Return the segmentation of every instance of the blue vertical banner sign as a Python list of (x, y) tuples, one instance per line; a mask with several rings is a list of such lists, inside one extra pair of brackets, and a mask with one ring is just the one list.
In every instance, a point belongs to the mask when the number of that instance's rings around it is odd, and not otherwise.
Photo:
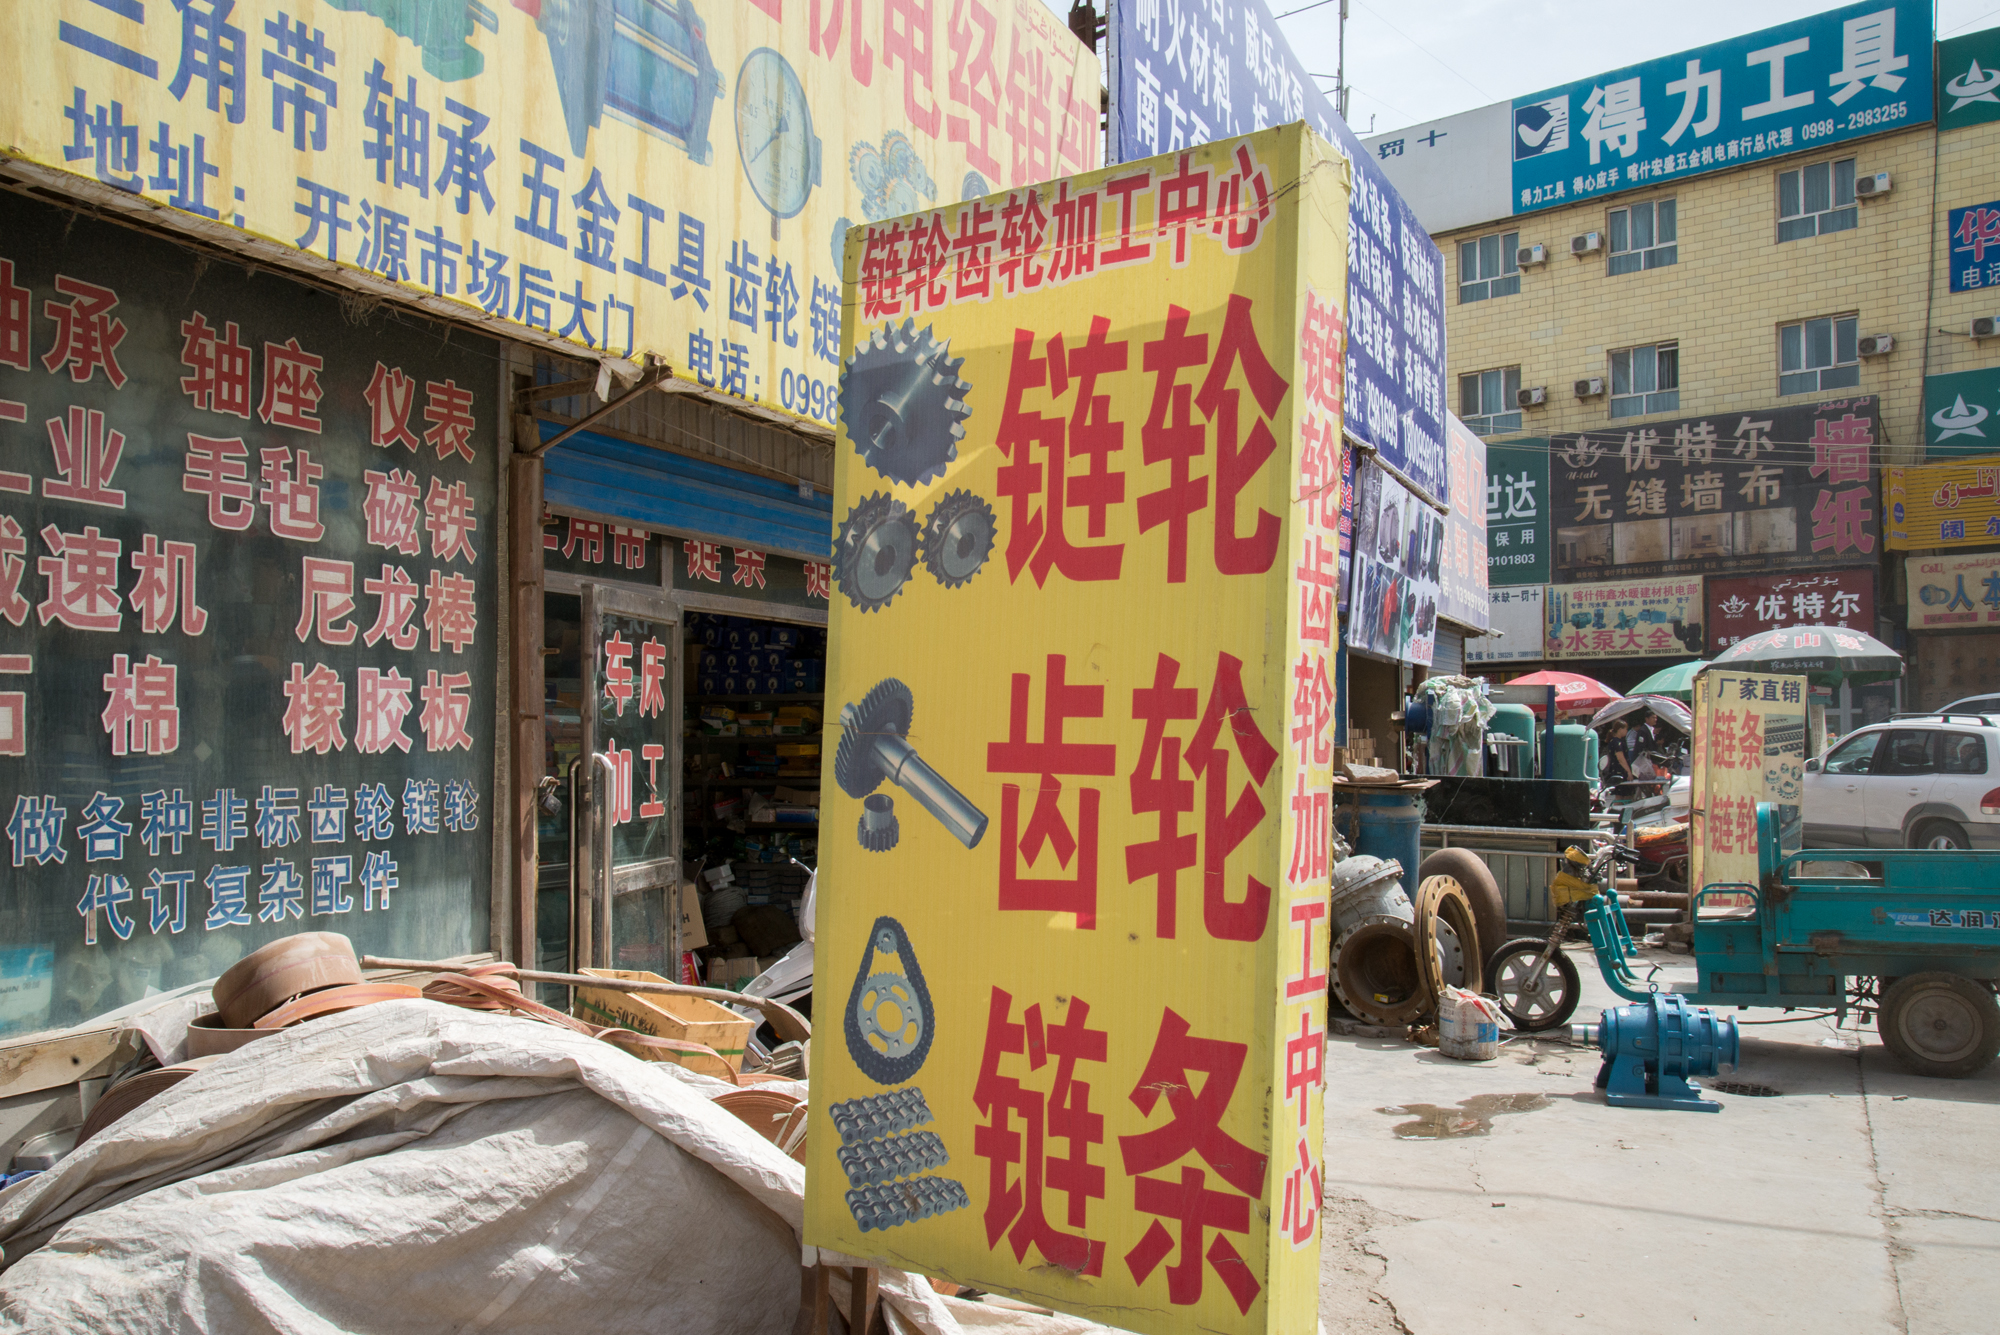
[(1928, 122), (1934, 116), (1931, 6), (1918, 0), (1866, 1), (1514, 100), (1511, 168), (1516, 214)]
[(1445, 416), (1444, 267), (1438, 247), (1295, 55), (1263, 0), (1111, 0), (1107, 32), (1112, 93), (1109, 156), (1118, 162), (1144, 158), (1303, 119), (1347, 157), (1353, 170), (1348, 265), (1349, 328), (1346, 432), (1419, 493), (1440, 508), (1449, 503)]

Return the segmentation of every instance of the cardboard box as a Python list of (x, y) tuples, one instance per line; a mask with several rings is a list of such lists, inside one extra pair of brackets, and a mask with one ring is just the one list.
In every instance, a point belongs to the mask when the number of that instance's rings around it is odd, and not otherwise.
[[(618, 1026), (649, 1035), (704, 1045), (718, 1054), (715, 1059), (702, 1054), (664, 1054), (659, 1058), (726, 1080), (741, 1070), (744, 1050), (755, 1023), (705, 998), (664, 994), (642, 995), (580, 987), (575, 992), (574, 1014), (595, 1023)], [(581, 971), (593, 977), (665, 983), (673, 981), (650, 972), (591, 968)]]
[(696, 950), (706, 946), (708, 942), (697, 888), (691, 880), (681, 885), (679, 903), (681, 919), (682, 949), (686, 951)]

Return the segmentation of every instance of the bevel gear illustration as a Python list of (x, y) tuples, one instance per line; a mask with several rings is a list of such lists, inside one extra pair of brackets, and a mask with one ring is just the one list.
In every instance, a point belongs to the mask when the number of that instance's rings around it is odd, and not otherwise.
[(896, 1085), (913, 1078), (926, 1060), (934, 1035), (931, 1000), (908, 934), (897, 920), (885, 916), (875, 919), (845, 1010), (843, 1029), (849, 1053), (861, 1071), (879, 1084)]
[(994, 511), (985, 499), (967, 490), (953, 490), (938, 500), (924, 520), (921, 537), (923, 564), (945, 588), (963, 587), (981, 570), (993, 551), (997, 527)]
[(988, 817), (918, 756), (907, 740), (913, 719), (914, 699), (908, 686), (896, 678), (883, 678), (858, 702), (844, 704), (840, 713), (842, 731), (835, 756), (835, 778), (848, 797), (866, 799), (887, 778), (908, 792), (969, 850), (977, 845), (988, 824)]
[(919, 332), (909, 318), (901, 326), (885, 325), (858, 345), (843, 369), (839, 393), (842, 421), (858, 453), (872, 469), (894, 482), (916, 486), (939, 477), (957, 456), (957, 442), (963, 438), (970, 410), (964, 399), (971, 386), (957, 375), (965, 360), (949, 358), (949, 343), (938, 343), (928, 325)]
[(916, 520), (910, 508), (886, 493), (873, 493), (857, 504), (840, 527), (836, 538), (834, 572), (843, 592), (858, 610), (866, 612), (883, 608), (907, 583), (916, 565), (919, 536)]

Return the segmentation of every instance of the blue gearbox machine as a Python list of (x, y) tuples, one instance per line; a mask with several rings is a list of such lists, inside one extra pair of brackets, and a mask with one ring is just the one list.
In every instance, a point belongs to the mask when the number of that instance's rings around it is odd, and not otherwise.
[(1714, 1077), (1722, 1065), (1737, 1066), (1741, 1055), (1737, 1022), (1674, 994), (1654, 992), (1645, 1003), (1606, 1009), (1597, 1025), (1572, 1025), (1573, 1040), (1600, 1048), (1604, 1059), (1595, 1083), (1604, 1090), (1607, 1103), (1618, 1106), (1720, 1111), (1721, 1104), (1704, 1098), (1691, 1077)]

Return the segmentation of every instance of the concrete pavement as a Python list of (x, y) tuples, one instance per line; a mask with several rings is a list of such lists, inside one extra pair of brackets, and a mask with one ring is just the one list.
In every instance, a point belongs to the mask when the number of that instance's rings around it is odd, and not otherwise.
[[(1774, 1088), (1775, 1098), (1717, 1093), (1721, 1114), (1610, 1108), (1592, 1086), (1600, 1056), (1559, 1036), (1512, 1039), (1493, 1063), (1461, 1063), (1405, 1042), (1333, 1035), (1328, 1057), (1322, 1322), (1329, 1335), (1495, 1335), (1607, 1326), (1626, 1332), (1764, 1332), (1798, 1330), (1963, 1335), (2000, 1329), (2000, 1062), (1969, 1081), (1938, 1081), (1904, 1074), (1874, 1034), (1821, 1019), (1745, 1026), (1742, 1066), (1722, 1079)], [(1586, 948), (1573, 947), (1586, 984), (1578, 1021), (1619, 1000), (1604, 985)], [(1663, 983), (1693, 978), (1685, 956), (1648, 953)], [(1738, 1021), (1780, 1020), (1780, 1011), (1738, 1011)]]

